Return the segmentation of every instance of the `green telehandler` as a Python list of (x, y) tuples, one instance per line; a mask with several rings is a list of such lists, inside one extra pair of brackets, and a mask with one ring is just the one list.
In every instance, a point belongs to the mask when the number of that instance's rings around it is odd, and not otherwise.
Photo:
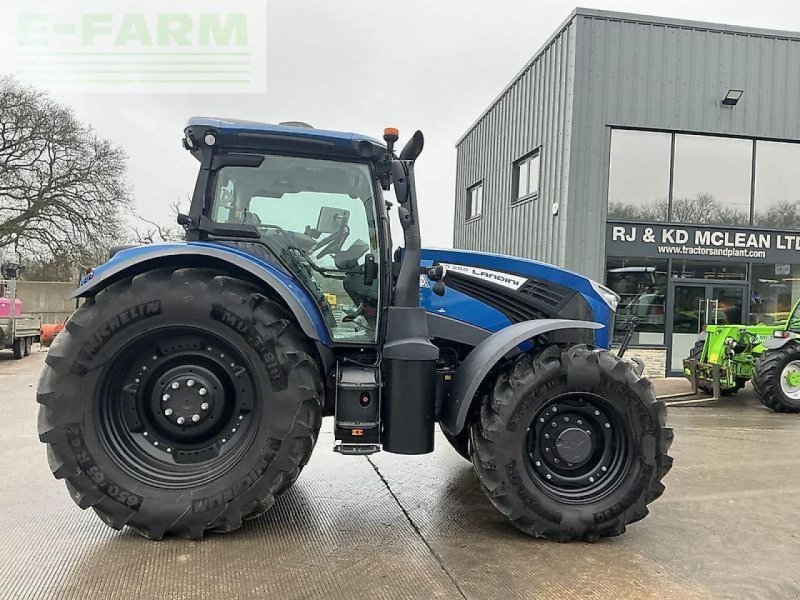
[(797, 300), (786, 321), (777, 321), (771, 325), (739, 325), (731, 324), (706, 326), (683, 364), (684, 375), (691, 381), (696, 377), (697, 389), (707, 393), (713, 393), (716, 378), (720, 394), (724, 396), (736, 393), (751, 379), (760, 402), (776, 412), (800, 412), (800, 300)]

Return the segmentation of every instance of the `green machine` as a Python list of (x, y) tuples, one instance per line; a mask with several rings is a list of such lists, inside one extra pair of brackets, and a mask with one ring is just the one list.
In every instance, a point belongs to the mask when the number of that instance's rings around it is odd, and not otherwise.
[(684, 375), (695, 384), (700, 391), (724, 396), (737, 392), (751, 379), (761, 402), (770, 409), (779, 412), (800, 412), (800, 300), (795, 303), (786, 321), (777, 321), (772, 325), (707, 325), (687, 357), (683, 362)]

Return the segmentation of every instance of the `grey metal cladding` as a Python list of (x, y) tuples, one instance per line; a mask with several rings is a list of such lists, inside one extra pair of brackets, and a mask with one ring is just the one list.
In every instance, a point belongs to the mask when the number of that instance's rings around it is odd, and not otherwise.
[[(571, 132), (572, 80), (574, 75), (575, 35), (574, 21), (570, 20), (549, 41), (539, 54), (535, 57), (458, 144), (454, 246), (470, 249), (481, 249), (557, 262), (563, 259), (563, 245), (553, 242), (563, 234), (563, 223), (552, 215), (553, 202), (566, 202), (569, 165), (565, 163)], [(511, 205), (513, 162), (541, 146), (541, 172), (539, 198)], [(465, 223), (466, 187), (482, 180), (484, 184), (482, 218)]]
[[(791, 140), (800, 139), (800, 34), (582, 9), (578, 8), (457, 144), (456, 207), (454, 241), (457, 247), (501, 252), (549, 261), (599, 280), (603, 274), (608, 163), (611, 127), (620, 126)], [(511, 206), (512, 162), (541, 144), (542, 150), (540, 198), (520, 206)], [(465, 187), (479, 180), (484, 180), (484, 217), (474, 222), (464, 223)], [(730, 87), (744, 89), (744, 97), (736, 107), (721, 106), (720, 100)], [(560, 213), (553, 217), (552, 208), (557, 201)]]

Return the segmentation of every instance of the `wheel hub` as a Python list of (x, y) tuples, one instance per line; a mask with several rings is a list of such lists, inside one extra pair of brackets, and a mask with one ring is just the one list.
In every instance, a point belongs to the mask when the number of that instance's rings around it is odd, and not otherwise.
[(613, 488), (628, 459), (626, 432), (623, 417), (601, 397), (577, 392), (565, 394), (544, 406), (535, 414), (528, 430), (528, 467), (535, 481), (552, 496), (568, 502), (583, 502), (586, 498), (597, 497)]
[(568, 463), (581, 463), (589, 457), (592, 451), (593, 445), (590, 435), (585, 430), (575, 427), (571, 427), (562, 431), (556, 439), (556, 449), (557, 453), (562, 459)]
[(780, 380), (780, 385), (783, 393), (788, 397), (795, 400), (800, 399), (800, 361), (791, 361), (783, 369)]
[(216, 377), (209, 372), (196, 372), (206, 370), (193, 367), (191, 373), (185, 368), (179, 367), (164, 374), (154, 388), (154, 392), (160, 401), (160, 409), (157, 414), (172, 424), (187, 428), (197, 427), (204, 423), (214, 414), (219, 394), (220, 384)]

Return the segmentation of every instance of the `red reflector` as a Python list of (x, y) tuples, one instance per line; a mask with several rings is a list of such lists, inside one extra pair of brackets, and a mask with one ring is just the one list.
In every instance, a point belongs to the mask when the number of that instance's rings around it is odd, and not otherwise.
[(351, 433), (353, 436), (363, 436), (364, 434), (364, 430), (362, 429), (353, 429), (352, 428)]

